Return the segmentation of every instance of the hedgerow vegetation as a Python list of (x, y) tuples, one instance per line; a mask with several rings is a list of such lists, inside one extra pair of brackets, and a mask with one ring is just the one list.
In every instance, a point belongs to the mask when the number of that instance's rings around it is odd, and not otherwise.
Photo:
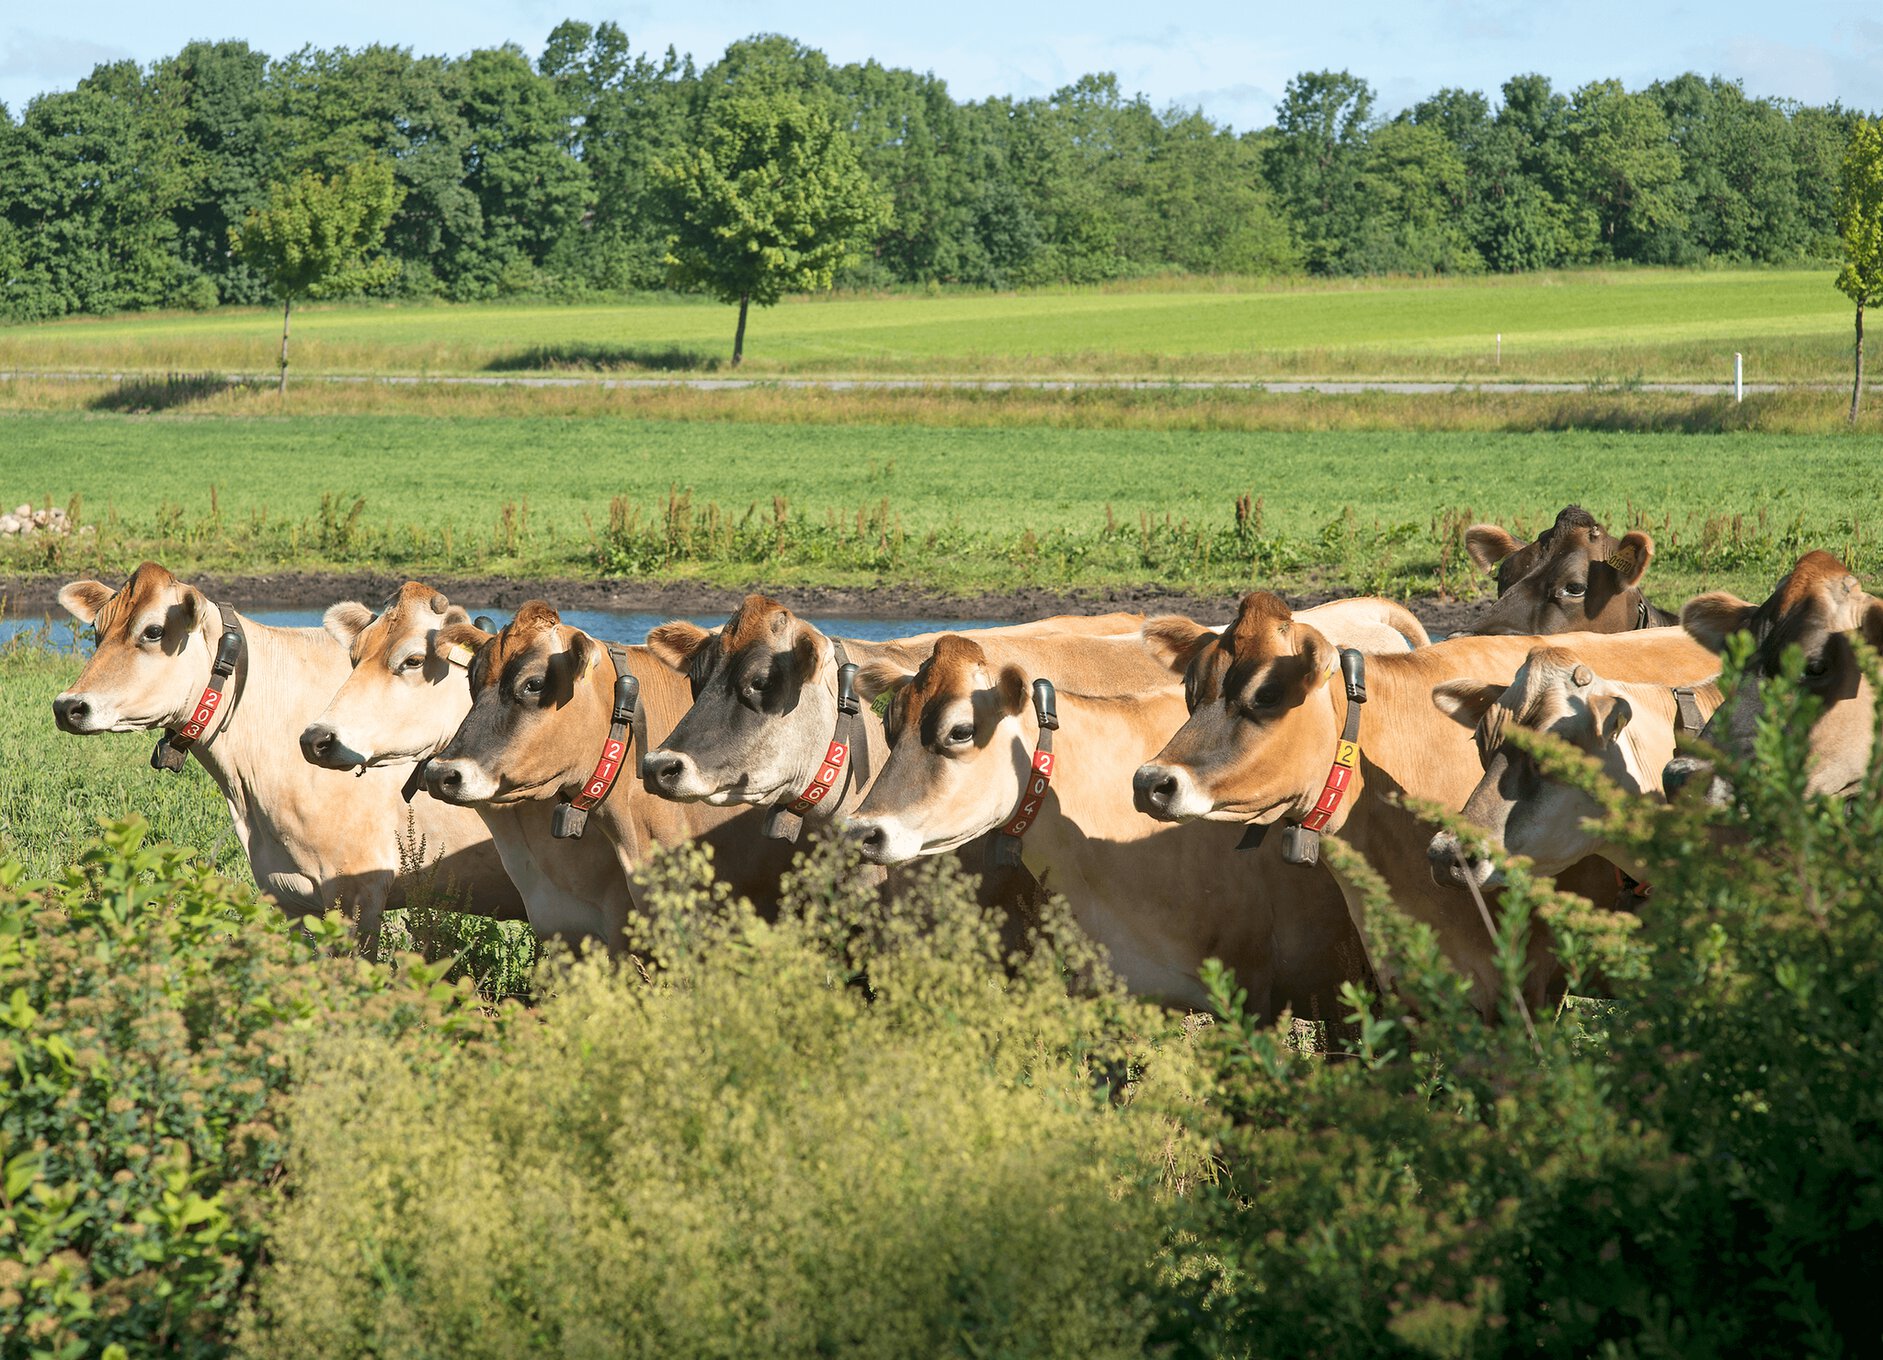
[[(537, 970), (534, 1006), (490, 1005), (413, 958), (378, 967), (345, 956), (334, 927), (287, 931), (242, 889), (124, 825), (48, 885), (0, 870), (0, 955), (4, 956), (0, 1354), (356, 1356), (575, 1354), (1587, 1355), (1864, 1354), (1879, 1342), (1871, 1272), (1883, 1248), (1883, 896), (1872, 868), (1883, 821), (1883, 763), (1849, 803), (1804, 799), (1801, 730), (1812, 709), (1793, 658), (1748, 763), (1723, 765), (1738, 800), (1727, 810), (1630, 807), (1606, 792), (1610, 832), (1657, 866), (1639, 917), (1595, 912), (1509, 865), (1498, 951), (1513, 982), (1531, 929), (1554, 930), (1577, 993), (1554, 1012), (1482, 1022), (1430, 937), (1377, 897), (1368, 910), (1400, 982), (1384, 997), (1349, 989), (1347, 1018), (1320, 1043), (1242, 1012), (1232, 979), (1213, 972), (1214, 1020), (1187, 1019), (1127, 1001), (1051, 912), (1025, 955), (1002, 959), (997, 931), (950, 869), (931, 867), (885, 904), (828, 848), (803, 861), (770, 920), (713, 884), (699, 855), (676, 854), (651, 868), (632, 963), (550, 961)], [(1587, 760), (1538, 739), (1544, 765), (1600, 791)]]

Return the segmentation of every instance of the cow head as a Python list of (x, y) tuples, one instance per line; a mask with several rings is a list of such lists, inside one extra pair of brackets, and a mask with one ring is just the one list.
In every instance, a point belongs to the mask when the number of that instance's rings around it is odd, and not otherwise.
[[(406, 582), (376, 615), (358, 602), (336, 604), (325, 613), (325, 629), (348, 651), (354, 669), (320, 715), (301, 732), (300, 745), (306, 759), (316, 765), (339, 769), (415, 762), (434, 754), (446, 744), (470, 709), (470, 693), (464, 677), (471, 655), (488, 636), (470, 627), (467, 613), (438, 592), (418, 582)], [(445, 649), (437, 646), (440, 633), (449, 627), (467, 631), (471, 635)]]
[[(1711, 744), (1742, 759), (1750, 755), (1757, 723), (1764, 709), (1763, 680), (1779, 673), (1784, 650), (1796, 645), (1804, 656), (1802, 683), (1821, 705), (1809, 738), (1810, 762), (1806, 793), (1811, 796), (1846, 796), (1855, 790), (1869, 768), (1874, 740), (1875, 696), (1859, 662), (1854, 640), (1861, 637), (1873, 648), (1883, 648), (1883, 602), (1864, 593), (1856, 576), (1833, 553), (1814, 551), (1802, 557), (1763, 604), (1755, 606), (1723, 591), (1691, 599), (1682, 610), (1681, 625), (1701, 644), (1718, 653), (1734, 633), (1749, 632), (1755, 647), (1742, 682), (1730, 702), (1715, 713), (1701, 736)], [(1731, 792), (1700, 763), (1682, 757), (1669, 765), (1668, 786), (1694, 783), (1696, 775), (1707, 775), (1711, 801), (1727, 802)]]
[[(1507, 737), (1512, 727), (1551, 734), (1600, 760), (1609, 779), (1637, 793), (1659, 792), (1660, 769), (1647, 769), (1625, 731), (1636, 716), (1627, 695), (1562, 648), (1540, 647), (1532, 650), (1509, 684), (1458, 679), (1437, 685), (1431, 697), (1439, 710), (1474, 731), (1485, 774), (1463, 807), (1463, 816), (1510, 853), (1530, 857), (1540, 872), (1554, 874), (1599, 849), (1600, 839), (1584, 822), (1601, 815), (1601, 809), (1588, 794), (1545, 776), (1528, 753)], [(1435, 881), (1463, 885), (1468, 877), (1481, 885), (1491, 882), (1493, 865), (1486, 859), (1464, 859), (1457, 836), (1443, 830), (1432, 838), (1428, 851)]]
[[(1235, 624), (1219, 635), (1183, 619), (1156, 619), (1145, 625), (1145, 642), (1184, 678), (1190, 716), (1155, 759), (1140, 767), (1134, 777), (1134, 799), (1140, 811), (1163, 821), (1213, 820), (1266, 824), (1310, 812), (1320, 794), (1340, 730), (1340, 716), (1327, 691), (1338, 664), (1336, 647), (1314, 627), (1295, 618), (1277, 595), (1259, 591), (1243, 599)], [(1349, 796), (1330, 830), (1336, 830), (1354, 804)]]
[(209, 679), (221, 626), (218, 611), (198, 589), (180, 582), (162, 565), (145, 561), (118, 591), (94, 580), (73, 581), (59, 592), (59, 601), (78, 621), (94, 626), (98, 645), (75, 683), (54, 699), (54, 717), (60, 730), (81, 735), (179, 726), (188, 718)]
[(828, 638), (773, 599), (751, 594), (723, 627), (714, 633), (687, 622), (669, 622), (649, 632), (648, 651), (690, 679), (695, 703), (661, 745), (646, 756), (641, 769), (646, 790), (664, 798), (718, 805), (770, 804), (800, 792), (812, 780), (829, 747), (838, 720), (835, 652)]
[[(609, 726), (613, 687), (612, 671), (599, 680), (593, 673), (608, 662), (604, 647), (580, 631), (562, 624), (558, 613), (542, 600), (525, 603), (508, 625), (477, 648), (469, 667), (470, 706), (455, 734), (425, 766), (426, 785), (433, 796), (450, 803), (506, 805), (551, 798), (578, 786), (591, 770)], [(434, 648), (469, 644), (479, 634), (467, 624), (440, 629)]]
[(1029, 716), (1029, 680), (1015, 665), (993, 666), (979, 642), (957, 635), (944, 635), (912, 676), (892, 662), (871, 662), (859, 676), (860, 693), (873, 697), (889, 692), (884, 718), (891, 753), (849, 826), (867, 859), (883, 865), (954, 849), (1005, 823), (1014, 814), (1031, 771), (1031, 752), (1038, 739), (1037, 724)]
[(1467, 543), (1475, 560), (1498, 571), (1499, 599), (1468, 631), (1475, 634), (1546, 635), (1567, 632), (1624, 632), (1640, 627), (1645, 612), (1651, 622), (1663, 617), (1647, 605), (1639, 586), (1655, 552), (1651, 536), (1637, 530), (1615, 540), (1578, 506), (1565, 507), (1548, 533), (1533, 543), (1522, 546), (1496, 526), (1480, 525), (1467, 532)]

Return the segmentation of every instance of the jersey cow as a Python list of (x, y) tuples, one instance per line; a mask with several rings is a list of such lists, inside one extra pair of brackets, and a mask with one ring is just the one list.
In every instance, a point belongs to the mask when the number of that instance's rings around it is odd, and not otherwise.
[[(779, 877), (789, 864), (790, 846), (758, 835), (758, 814), (750, 809), (676, 805), (648, 794), (632, 777), (633, 748), (613, 753), (618, 663), (638, 684), (638, 722), (621, 730), (623, 745), (638, 748), (637, 731), (655, 742), (667, 736), (692, 702), (685, 680), (642, 646), (611, 648), (561, 621), (556, 611), (541, 600), (525, 604), (507, 626), (478, 647), (469, 666), (470, 707), (454, 736), (425, 766), (425, 781), (435, 796), (460, 805), (516, 808), (529, 803), (581, 805), (605, 766), (613, 781), (589, 810), (586, 837), (603, 836), (614, 846), (625, 883), (651, 850), (697, 839), (712, 848), (717, 876), (734, 890), (762, 904), (776, 898)], [(609, 948), (621, 947), (626, 919), (623, 899), (614, 899), (602, 928)], [(463, 624), (441, 630), (437, 645), (446, 648), (474, 641), (481, 635)]]
[(59, 593), (64, 608), (96, 630), (98, 646), (75, 683), (53, 701), (56, 723), (65, 732), (82, 734), (170, 729), (164, 748), (171, 767), (179, 767), (184, 753), (194, 755), (222, 790), (256, 882), (294, 915), (341, 907), (356, 915), (362, 934), (371, 938), (385, 907), (403, 902), (405, 882), (400, 869), (420, 856), (437, 867), (438, 881), (468, 894), (467, 909), (492, 914), (515, 913), (517, 898), (487, 833), (475, 815), (425, 798), (404, 804), (398, 771), (372, 768), (354, 775), (312, 767), (299, 758), (295, 738), (348, 673), (347, 653), (322, 630), (268, 627), (221, 608), (158, 564), (146, 562), (116, 591), (94, 580), (72, 582)]
[[(1269, 1015), (1289, 1006), (1302, 1015), (1332, 1015), (1340, 982), (1361, 975), (1363, 953), (1338, 893), (1324, 876), (1293, 874), (1271, 846), (1255, 856), (1236, 856), (1237, 828), (1214, 825), (1164, 826), (1140, 816), (1132, 805), (1130, 775), (1185, 719), (1182, 693), (1167, 681), (1146, 695), (1105, 697), (1079, 693), (1065, 682), (1073, 666), (1052, 675), (995, 659), (971, 636), (941, 637), (912, 675), (893, 662), (874, 660), (862, 672), (865, 693), (887, 692), (888, 758), (849, 826), (867, 859), (888, 865), (956, 849), (985, 835), (1015, 831), (1025, 866), (1046, 888), (1064, 895), (1081, 927), (1106, 950), (1115, 972), (1133, 992), (1196, 1008), (1208, 1004), (1197, 973), (1212, 955), (1233, 968), (1253, 1007)], [(1050, 707), (1027, 700), (1034, 682), (1051, 678), (1056, 690)], [(1042, 721), (1053, 729), (1053, 749), (1042, 746)]]
[[(1532, 649), (1509, 684), (1471, 680), (1446, 681), (1431, 692), (1437, 708), (1473, 733), (1484, 774), (1462, 807), (1464, 818), (1487, 832), (1505, 851), (1530, 858), (1539, 872), (1555, 875), (1588, 856), (1600, 856), (1638, 880), (1648, 875), (1631, 851), (1604, 840), (1591, 824), (1602, 811), (1589, 794), (1544, 774), (1528, 753), (1508, 738), (1512, 728), (1549, 733), (1599, 760), (1607, 778), (1623, 791), (1658, 802), (1664, 800), (1662, 773), (1681, 731), (1693, 731), (1719, 704), (1719, 690), (1713, 683), (1680, 689), (1655, 684), (1618, 682), (1599, 676), (1575, 649), (1554, 645)], [(1427, 849), (1435, 877), (1463, 885), (1467, 878), (1483, 887), (1496, 881), (1490, 860), (1464, 856), (1457, 836), (1441, 830)]]
[[(1810, 734), (1806, 796), (1847, 797), (1855, 792), (1872, 766), (1877, 719), (1876, 697), (1853, 644), (1860, 638), (1874, 648), (1883, 650), (1883, 601), (1869, 596), (1843, 562), (1830, 552), (1814, 551), (1802, 556), (1765, 602), (1756, 606), (1723, 591), (1697, 596), (1682, 609), (1681, 624), (1702, 646), (1719, 653), (1734, 633), (1749, 632), (1754, 648), (1741, 685), (1707, 725), (1702, 739), (1742, 759), (1751, 753), (1757, 722), (1764, 709), (1764, 680), (1780, 672), (1785, 651), (1794, 645), (1803, 653), (1802, 684), (1820, 703)], [(1670, 786), (1691, 782), (1696, 773), (1711, 773), (1703, 762), (1680, 756), (1667, 772)], [(1719, 802), (1731, 795), (1721, 781), (1709, 778), (1709, 795)]]
[(1466, 632), (1485, 635), (1539, 635), (1572, 632), (1616, 633), (1675, 624), (1675, 616), (1648, 603), (1640, 585), (1655, 551), (1648, 534), (1635, 530), (1616, 540), (1580, 506), (1564, 507), (1550, 529), (1532, 543), (1522, 544), (1499, 526), (1480, 523), (1466, 532), (1467, 550), (1482, 569), (1497, 572), (1498, 600)]
[[(353, 667), (325, 707), (300, 734), (301, 749), (308, 762), (335, 770), (398, 766), (411, 788), (422, 764), (448, 744), (472, 706), (467, 673), (474, 650), (491, 636), (471, 626), (467, 613), (428, 585), (407, 581), (376, 615), (360, 603), (338, 603), (326, 612), (325, 627), (347, 650)], [(478, 804), (472, 812), (484, 822), (537, 937), (575, 941), (604, 936), (604, 920), (627, 913), (629, 888), (623, 867), (606, 836), (559, 840), (553, 836), (551, 803), (528, 801), (504, 808)], [(440, 636), (453, 629), (454, 641), (441, 645)]]
[[(1538, 640), (1524, 637), (1462, 637), (1400, 655), (1369, 659), (1353, 738), (1345, 736), (1351, 703), (1345, 685), (1330, 682), (1340, 667), (1336, 645), (1269, 592), (1245, 597), (1235, 623), (1219, 635), (1185, 620), (1161, 620), (1146, 633), (1184, 680), (1191, 715), (1157, 755), (1137, 769), (1132, 785), (1139, 810), (1166, 822), (1205, 820), (1267, 826), (1286, 821), (1341, 835), (1384, 876), (1400, 908), (1431, 925), (1447, 955), (1473, 985), (1479, 1006), (1491, 1011), (1498, 986), (1489, 940), (1468, 896), (1432, 881), (1426, 852), (1434, 829), (1398, 801), (1403, 794), (1461, 808), (1482, 775), (1470, 734), (1433, 708), (1431, 690), (1452, 679), (1512, 678)], [(1715, 658), (1677, 629), (1653, 629), (1617, 637), (1583, 634), (1563, 640), (1612, 678), (1681, 685), (1705, 680), (1717, 668)], [(1557, 980), (1540, 932), (1534, 944), (1529, 988), (1538, 1002)], [(1363, 939), (1367, 936), (1362, 901), (1350, 882), (1339, 882)]]

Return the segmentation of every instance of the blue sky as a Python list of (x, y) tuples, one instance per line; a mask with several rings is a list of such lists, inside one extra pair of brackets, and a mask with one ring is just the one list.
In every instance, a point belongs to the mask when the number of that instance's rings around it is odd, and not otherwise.
[(1618, 76), (1632, 87), (1689, 69), (1739, 78), (1750, 92), (1883, 110), (1883, 9), (1854, 0), (1720, 1), (1711, 4), (1610, 0), (1548, 5), (1497, 0), (1407, 0), (1361, 4), (1243, 1), (1034, 5), (971, 0), (905, 5), (839, 0), (794, 5), (758, 0), (692, 0), (686, 4), (580, 5), (573, 0), (330, 0), (276, 6), (218, 0), (43, 4), (0, 3), (0, 98), (17, 114), (35, 92), (69, 87), (98, 61), (130, 57), (146, 63), (194, 38), (241, 38), (277, 56), (305, 44), (358, 46), (377, 41), (450, 54), (513, 40), (533, 55), (561, 17), (616, 20), (640, 49), (677, 48), (709, 60), (734, 38), (763, 31), (788, 32), (841, 62), (869, 58), (939, 73), (959, 98), (1045, 94), (1087, 71), (1116, 70), (1126, 92), (1143, 92), (1157, 104), (1191, 104), (1239, 128), (1265, 125), (1289, 76), (1304, 69), (1345, 67), (1371, 80), (1389, 113), (1446, 84), (1494, 91), (1507, 75), (1537, 69), (1565, 89), (1597, 77)]

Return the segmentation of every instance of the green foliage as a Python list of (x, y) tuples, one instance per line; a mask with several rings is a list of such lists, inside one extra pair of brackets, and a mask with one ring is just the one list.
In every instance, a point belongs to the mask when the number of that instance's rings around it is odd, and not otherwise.
[(314, 1034), (343, 1041), (374, 1033), (396, 1050), (424, 1050), (433, 1062), (492, 1029), (469, 987), (444, 983), (445, 968), (404, 956), (382, 970), (335, 950), (348, 939), (337, 917), (291, 929), (271, 905), (207, 867), (191, 852), (148, 842), (149, 824), (137, 819), (111, 826), (51, 881), (29, 882), (16, 859), (0, 866), (0, 1266), (0, 1356), (220, 1355), (278, 1209), (287, 1136), (283, 1099), (299, 1073), (299, 1055)]
[(379, 254), (387, 227), (403, 195), (395, 183), (391, 164), (379, 159), (363, 159), (328, 177), (310, 171), (269, 188), (266, 206), (250, 212), (231, 233), (230, 242), (237, 255), (261, 276), (274, 296), (283, 302), (351, 293), (388, 283), (398, 271), (393, 259)]
[(1045, 947), (1004, 973), (998, 933), (955, 872), (930, 866), (910, 876), (890, 907), (827, 842), (787, 885), (773, 925), (711, 885), (703, 854), (677, 854), (650, 870), (634, 967), (569, 966), (528, 1026), (513, 1027), (502, 1050), (445, 1065), (412, 1061), (394, 1044), (321, 1045), (294, 1113), (296, 1194), (278, 1223), (273, 1264), (244, 1338), (251, 1354), (278, 1356), (573, 1353), (763, 1355), (1140, 1355), (1155, 1322), (1167, 1203), (1208, 1174), (1199, 1145), (1172, 1118), (1191, 1098), (1196, 1075), (1178, 1020), (1101, 990), (1069, 996), (1063, 972), (1090, 959)]
[(1883, 304), (1883, 122), (1867, 120), (1856, 123), (1840, 171), (1836, 216), (1843, 260), (1835, 285), (1860, 308)]
[(741, 339), (747, 301), (770, 307), (787, 293), (828, 290), (842, 264), (889, 218), (889, 202), (863, 171), (854, 144), (825, 99), (808, 98), (794, 90), (741, 83), (709, 99), (693, 142), (671, 160), (655, 164), (655, 175), (672, 226), (667, 257), (677, 284), (705, 290), (723, 303), (739, 303)]

